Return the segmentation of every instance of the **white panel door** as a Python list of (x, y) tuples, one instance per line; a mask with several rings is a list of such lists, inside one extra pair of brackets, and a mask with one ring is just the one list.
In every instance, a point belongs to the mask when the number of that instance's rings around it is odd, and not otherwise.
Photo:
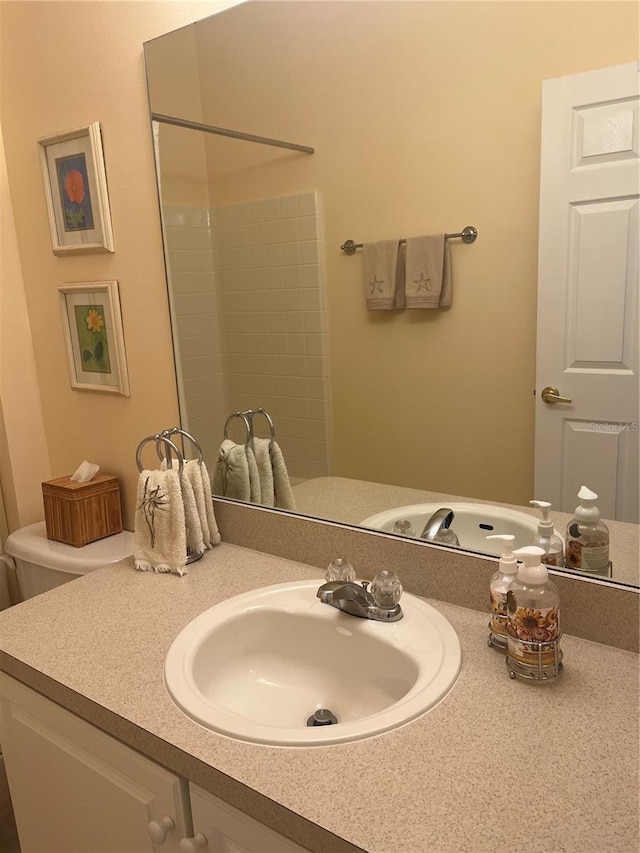
[(189, 784), (196, 846), (199, 842), (203, 850), (219, 853), (309, 853), (309, 851), (277, 832), (265, 826), (254, 819), (197, 786)]
[[(635, 63), (544, 81), (543, 90), (538, 300), (535, 468), (535, 497), (552, 501), (558, 510), (573, 511), (579, 487), (583, 484), (597, 492), (603, 517), (638, 523), (639, 481), (638, 259), (640, 171), (639, 162), (639, 64)], [(550, 385), (572, 403), (543, 402), (542, 391)]]
[(190, 827), (186, 809), (186, 782), (14, 680), (4, 676), (2, 680), (3, 697), (0, 701), (3, 749), (22, 853), (179, 853), (179, 843)]

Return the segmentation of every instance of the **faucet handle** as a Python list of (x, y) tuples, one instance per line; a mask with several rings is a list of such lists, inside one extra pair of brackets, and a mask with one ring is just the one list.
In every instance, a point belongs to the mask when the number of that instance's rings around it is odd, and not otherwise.
[(403, 590), (402, 585), (398, 577), (393, 571), (387, 570), (381, 570), (374, 578), (371, 585), (371, 592), (377, 606), (383, 608), (392, 608), (397, 605), (401, 597)]
[(354, 569), (350, 562), (342, 558), (337, 558), (331, 562), (327, 569), (325, 576), (326, 581), (337, 581), (352, 582), (356, 580), (356, 574)]

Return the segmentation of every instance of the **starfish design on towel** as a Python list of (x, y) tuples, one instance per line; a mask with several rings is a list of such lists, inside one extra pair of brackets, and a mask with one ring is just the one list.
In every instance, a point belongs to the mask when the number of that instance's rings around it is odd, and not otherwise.
[(375, 292), (383, 293), (383, 290), (382, 286), (385, 282), (385, 280), (378, 281), (377, 276), (375, 274), (373, 280), (368, 283), (371, 289), (371, 296)]
[(431, 278), (425, 278), (424, 274), (425, 273), (421, 272), (420, 279), (414, 280), (414, 284), (417, 284), (416, 293), (423, 289), (427, 291), (430, 291), (429, 283), (431, 282)]
[(143, 512), (146, 521), (150, 531), (151, 539), (151, 547), (155, 547), (155, 511), (167, 511), (169, 502), (168, 499), (159, 485), (154, 488), (149, 488), (149, 478), (147, 478), (144, 488), (144, 492), (140, 507)]

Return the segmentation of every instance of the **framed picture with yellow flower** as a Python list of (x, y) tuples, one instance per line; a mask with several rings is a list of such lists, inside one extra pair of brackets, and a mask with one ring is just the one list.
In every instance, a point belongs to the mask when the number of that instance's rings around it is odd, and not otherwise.
[(130, 396), (118, 286), (116, 281), (76, 283), (58, 288), (71, 383), (74, 389), (106, 392), (126, 396)]
[(87, 127), (54, 136), (38, 139), (46, 200), (54, 254), (61, 255), (100, 252), (105, 251), (113, 252), (114, 248), (100, 126), (97, 121)]

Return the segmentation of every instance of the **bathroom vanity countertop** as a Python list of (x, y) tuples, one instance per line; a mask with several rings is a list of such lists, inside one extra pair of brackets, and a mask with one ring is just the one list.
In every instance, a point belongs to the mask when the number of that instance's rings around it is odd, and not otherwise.
[(189, 568), (186, 577), (136, 572), (131, 559), (95, 572), (0, 613), (0, 668), (141, 752), (318, 853), (363, 850), (373, 853), (488, 853), (495, 850), (562, 851), (566, 853), (638, 853), (638, 655), (569, 636), (563, 638), (565, 669), (559, 681), (538, 686), (509, 679), (503, 655), (487, 646), (487, 616), (481, 613), (431, 599), (456, 629), (463, 648), (462, 672), (450, 693), (430, 712), (393, 732), (348, 744), (306, 748), (273, 748), (240, 742), (209, 732), (186, 718), (171, 701), (163, 685), (163, 661), (174, 638), (196, 615), (228, 597), (265, 585), (318, 576), (318, 569), (224, 543)]
[[(454, 495), (339, 477), (323, 477), (306, 480), (293, 487), (298, 513), (319, 518), (327, 518), (345, 524), (361, 525), (364, 519), (383, 511), (407, 505), (436, 502), (444, 506), (453, 501), (500, 506), (526, 514), (535, 519), (540, 517), (539, 511), (534, 508)], [(640, 587), (640, 525), (604, 519), (610, 531), (610, 558), (613, 565), (613, 581), (623, 584)], [(563, 537), (572, 514), (551, 510), (549, 516), (555, 527)]]

